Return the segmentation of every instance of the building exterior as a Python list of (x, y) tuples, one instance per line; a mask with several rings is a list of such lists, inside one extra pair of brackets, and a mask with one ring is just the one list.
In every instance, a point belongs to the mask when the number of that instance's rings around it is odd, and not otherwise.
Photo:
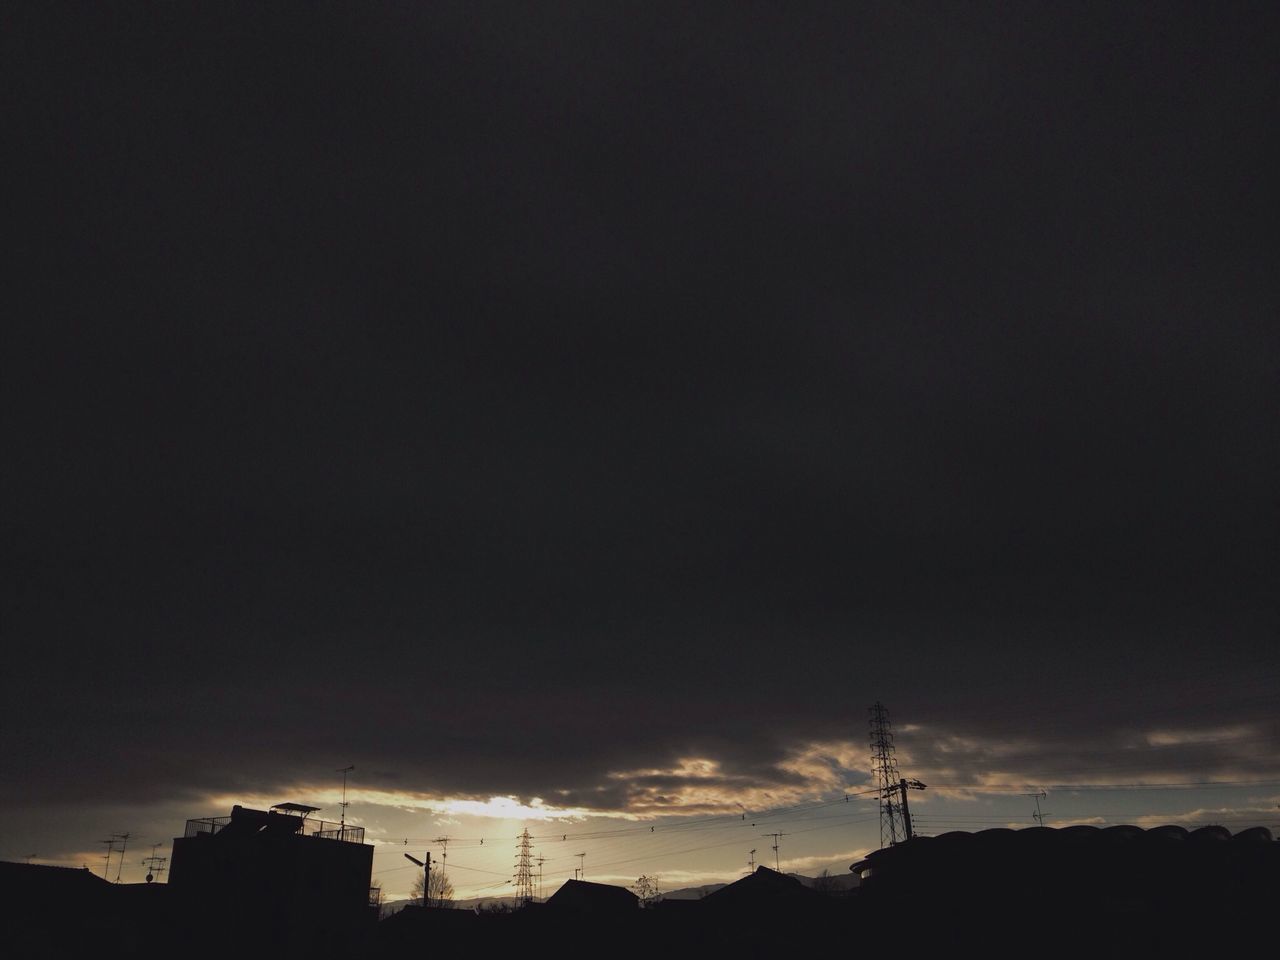
[(230, 947), (270, 947), (286, 954), (343, 955), (363, 937), (374, 920), (369, 901), (373, 846), (364, 844), (364, 829), (310, 818), (318, 808), (288, 802), (264, 811), (235, 806), (229, 817), (189, 819), (183, 836), (174, 840), (168, 883), (182, 917), (181, 930), (197, 944), (207, 944), (209, 937)]
[(1050, 908), (1059, 914), (1134, 919), (1249, 915), (1269, 907), (1280, 893), (1280, 847), (1265, 827), (1233, 833), (1217, 825), (1189, 831), (1179, 826), (1156, 827), (1079, 825), (1066, 827), (995, 828), (973, 833), (956, 831), (935, 837), (920, 837), (877, 851), (850, 867), (863, 878), (863, 900), (879, 905), (910, 904), (915, 909), (973, 917), (986, 915), (994, 906), (1028, 916)]
[(604, 914), (635, 914), (638, 910), (639, 901), (635, 893), (623, 887), (573, 879), (566, 881), (556, 893), (547, 900), (546, 907), (553, 911), (565, 911), (581, 914), (597, 915)]

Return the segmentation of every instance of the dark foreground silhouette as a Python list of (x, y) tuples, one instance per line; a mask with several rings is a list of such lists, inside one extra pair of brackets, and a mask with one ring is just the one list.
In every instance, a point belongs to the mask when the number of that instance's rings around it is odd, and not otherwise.
[(369, 846), (297, 831), (254, 812), (227, 819), (240, 825), (219, 842), (218, 831), (175, 847), (173, 880), (168, 884), (110, 884), (86, 870), (0, 862), (7, 954), (15, 957), (138, 956), (316, 958), (402, 958), (426, 954), (487, 956), (535, 951), (610, 956), (793, 956), (799, 953), (978, 948), (1000, 955), (1183, 955), (1193, 950), (1237, 946), (1260, 934), (1268, 945), (1280, 894), (1280, 845), (1261, 827), (1233, 835), (1223, 828), (1142, 830), (1136, 827), (994, 830), (919, 838), (873, 854), (852, 868), (864, 877), (861, 887), (835, 894), (822, 893), (766, 868), (696, 901), (660, 901), (642, 910), (631, 891), (609, 885), (570, 881), (550, 901), (506, 913), (409, 907), (379, 922), (367, 899)]

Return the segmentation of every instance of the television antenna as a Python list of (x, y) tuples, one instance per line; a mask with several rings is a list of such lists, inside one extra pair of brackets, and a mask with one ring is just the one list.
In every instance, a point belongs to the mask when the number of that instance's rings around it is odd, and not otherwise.
[(111, 857), (114, 851), (114, 846), (116, 841), (114, 837), (111, 839), (98, 841), (108, 846), (104, 868), (103, 879), (106, 880), (109, 872), (109, 866)]
[(1040, 800), (1047, 798), (1047, 793), (1043, 790), (1036, 793), (1029, 793), (1024, 795), (1035, 800), (1036, 809), (1032, 814), (1033, 817), (1042, 828), (1044, 825), (1044, 819), (1046, 815), (1041, 811)]
[(148, 865), (148, 872), (145, 879), (147, 883), (151, 883), (155, 880), (165, 871), (168, 858), (159, 856), (155, 852), (161, 844), (157, 842), (152, 845), (152, 853), (149, 857), (143, 858), (142, 863)]
[(441, 844), (442, 848), (442, 861), (441, 871), (447, 873), (447, 846), (452, 838), (445, 836), (434, 838), (432, 842)]
[(117, 874), (115, 880), (116, 884), (121, 882), (121, 874), (123, 866), (125, 852), (127, 848), (127, 843), (130, 836), (129, 831), (122, 834), (115, 835), (115, 837), (121, 839), (122, 843), (120, 860), (118, 864)]
[(789, 834), (780, 833), (774, 833), (762, 835), (765, 838), (773, 838), (773, 842), (772, 849), (775, 854), (775, 869), (780, 873), (780, 861), (779, 856), (780, 838)]
[(335, 771), (343, 774), (342, 798), (340, 802), (340, 831), (339, 835), (341, 839), (345, 839), (345, 812), (348, 805), (346, 798), (347, 778), (350, 772), (354, 771), (355, 767), (353, 764)]

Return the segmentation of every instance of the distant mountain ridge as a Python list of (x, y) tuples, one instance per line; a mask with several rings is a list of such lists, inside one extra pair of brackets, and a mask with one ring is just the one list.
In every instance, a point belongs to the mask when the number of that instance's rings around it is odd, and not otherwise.
[[(507, 907), (513, 907), (518, 903), (517, 898), (509, 896), (470, 898), (450, 901), (449, 905), (452, 909), (467, 910)], [(422, 903), (420, 898), (410, 898), (384, 902), (381, 906), (379, 914), (381, 919), (390, 916), (409, 906), (418, 906)]]
[(701, 886), (682, 888), (668, 892), (663, 891), (660, 895), (663, 899), (682, 900), (688, 900), (701, 899), (709, 894), (725, 887), (728, 883), (714, 883)]

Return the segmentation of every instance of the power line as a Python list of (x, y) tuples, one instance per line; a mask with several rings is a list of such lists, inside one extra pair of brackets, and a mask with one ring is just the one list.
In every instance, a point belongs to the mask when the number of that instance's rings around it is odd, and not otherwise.
[[(737, 812), (674, 822), (564, 833), (531, 834), (531, 840), (545, 842), (611, 840), (623, 840), (636, 836), (660, 836), (711, 828), (732, 829), (736, 826), (758, 826), (793, 813), (790, 818), (778, 822), (792, 822), (799, 817), (858, 799), (877, 796), (879, 789), (842, 792), (839, 797), (829, 800), (809, 801), (761, 810), (745, 823)], [(1280, 778), (1255, 778), (1251, 779), (1209, 779), (1149, 782), (1071, 782), (1045, 783), (1044, 788), (1063, 792), (1078, 791), (1146, 791), (1191, 788), (1280, 785)], [(1027, 783), (993, 784), (977, 780), (930, 781), (933, 788), (971, 790), (982, 793), (999, 794), (1026, 793)], [(397, 844), (443, 842), (454, 845), (483, 846), (483, 837), (413, 837), (395, 841)]]
[[(744, 815), (736, 812), (680, 821), (596, 830), (561, 833), (531, 834), (531, 840), (543, 843), (625, 838), (633, 834), (643, 836), (660, 835), (714, 825), (730, 828), (741, 825), (758, 826), (771, 819), (790, 813), (804, 813), (848, 803), (852, 800), (875, 796), (879, 792), (874, 789), (842, 791), (839, 797), (827, 800), (808, 801), (764, 809), (750, 816), (750, 820), (744, 819)], [(466, 844), (483, 845), (483, 837), (459, 838), (446, 838), (450, 844), (459, 845)], [(441, 838), (408, 837), (393, 842), (400, 844), (439, 842)]]
[[(686, 836), (736, 830), (746, 826), (734, 815), (729, 817), (702, 818), (696, 821), (661, 826), (655, 835), (648, 826), (623, 830), (589, 831), (555, 836), (556, 840), (605, 838), (611, 843), (631, 843), (643, 838), (656, 837), (664, 850), (673, 854), (681, 852), (660, 840), (664, 836), (674, 841), (681, 833)], [(824, 819), (830, 808), (848, 802), (843, 794), (840, 799), (778, 808), (758, 814), (754, 823), (760, 823), (769, 818), (782, 825), (800, 823), (805, 819), (820, 816)], [(1205, 787), (1238, 785), (1236, 781), (1189, 781), (1167, 784), (1078, 784), (1062, 785), (1059, 789), (1091, 789), (1103, 791), (1166, 789), (1175, 786), (1190, 786)], [(978, 784), (952, 782), (943, 785), (955, 787), (978, 787), (989, 792), (1013, 792), (1016, 788), (1011, 785), (1002, 785), (997, 789)], [(480, 843), (480, 838), (447, 838), (450, 843)], [(544, 863), (575, 858), (576, 854), (567, 854), (560, 857), (541, 857)], [(936, 821), (943, 811), (932, 814), (926, 812), (925, 819)], [(1280, 781), (1244, 781), (1249, 784), (1276, 783)], [(945, 818), (951, 822), (964, 821), (965, 817)], [(998, 822), (1008, 821), (1009, 817), (995, 817)]]

